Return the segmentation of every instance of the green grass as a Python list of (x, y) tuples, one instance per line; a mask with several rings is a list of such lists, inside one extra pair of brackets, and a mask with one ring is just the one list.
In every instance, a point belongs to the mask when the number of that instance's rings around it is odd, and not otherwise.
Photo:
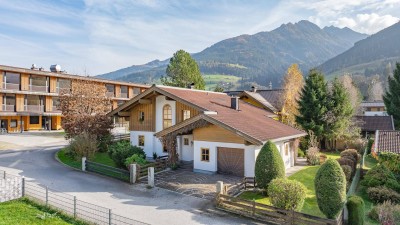
[[(81, 169), (81, 159), (75, 159), (66, 154), (67, 149), (65, 147), (58, 152), (57, 151), (57, 155), (61, 162), (62, 162), (65, 164), (74, 168)], [(96, 152), (93, 158), (89, 160), (95, 162), (114, 167), (116, 167), (115, 163), (114, 162), (108, 155), (108, 153), (100, 152)]]
[[(298, 181), (304, 185), (307, 189), (306, 194), (306, 198), (301, 212), (307, 214), (316, 216), (326, 218), (324, 214), (320, 211), (318, 206), (315, 193), (314, 180), (316, 174), (320, 166), (306, 166), (301, 170), (288, 177), (288, 179)], [(238, 197), (249, 200), (254, 200), (259, 203), (271, 205), (270, 203), (270, 199), (262, 194), (263, 193), (249, 191), (243, 193)], [(336, 159), (340, 157), (339, 153), (331, 152), (323, 152), (329, 158)]]
[(366, 156), (365, 159), (363, 167), (365, 169), (370, 169), (379, 163), (378, 162), (378, 161), (369, 154), (369, 155)]
[(231, 85), (230, 89), (232, 90), (236, 89), (239, 85), (239, 83), (240, 77), (230, 75), (212, 74), (204, 74), (203, 77), (206, 84), (206, 90), (214, 90), (218, 83), (222, 82), (227, 83), (227, 82), (231, 83)]
[(66, 225), (70, 224), (83, 225), (87, 223), (75, 220), (72, 218), (61, 213), (26, 199), (19, 199), (16, 200), (0, 203), (0, 225), (20, 225), (18, 224), (31, 225), (41, 224), (45, 225), (49, 224), (54, 225)]

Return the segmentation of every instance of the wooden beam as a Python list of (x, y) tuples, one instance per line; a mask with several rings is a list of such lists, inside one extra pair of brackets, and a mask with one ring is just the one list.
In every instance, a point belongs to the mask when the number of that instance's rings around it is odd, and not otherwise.
[(118, 116), (125, 117), (129, 117), (130, 116), (130, 112), (123, 111), (119, 111), (121, 112), (118, 112)]
[(139, 104), (151, 104), (151, 100), (149, 99), (139, 99)]
[(166, 95), (166, 100), (171, 101), (175, 101), (175, 100), (167, 96)]

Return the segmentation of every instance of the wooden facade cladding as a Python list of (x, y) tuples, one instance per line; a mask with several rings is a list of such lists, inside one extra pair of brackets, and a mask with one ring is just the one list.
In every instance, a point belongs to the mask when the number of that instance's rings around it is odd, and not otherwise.
[(21, 82), (21, 91), (28, 91), (30, 89), (29, 86), (29, 79), (30, 75), (28, 74), (21, 74), (21, 78), (20, 76)]
[[(156, 122), (155, 115), (155, 98), (153, 98), (150, 104), (140, 104), (134, 107), (130, 112), (130, 130), (139, 131), (155, 131), (155, 126)], [(143, 112), (144, 114), (144, 120), (140, 120), (140, 113)]]
[(203, 141), (216, 142), (235, 143), (244, 144), (245, 140), (239, 136), (225, 129), (215, 125), (210, 125), (210, 126), (199, 128), (193, 130), (193, 139), (196, 141)]
[(16, 111), (19, 112), (24, 111), (24, 106), (25, 96), (22, 94), (16, 94)]
[(132, 98), (134, 96), (133, 87), (128, 87), (128, 98)]
[(0, 70), (0, 89), (4, 88), (3, 87), (3, 80), (4, 72)]
[(52, 98), (51, 96), (45, 96), (46, 100), (45, 98), (45, 110), (46, 112), (50, 112), (52, 111), (52, 107), (53, 103)]
[(199, 111), (191, 107), (179, 102), (176, 102), (176, 124), (177, 124), (183, 121), (183, 114), (184, 110), (189, 110), (190, 112), (190, 118), (195, 116), (199, 114)]
[(115, 97), (118, 97), (116, 98), (121, 97), (120, 93), (121, 95), (121, 86), (119, 85), (115, 85)]
[(114, 100), (110, 102), (112, 102), (112, 110), (117, 108), (118, 106), (118, 101)]
[(0, 94), (0, 104), (1, 108), (0, 106), (0, 111), (2, 111), (3, 107), (2, 108), (3, 100), (3, 94)]
[(57, 91), (57, 78), (55, 77), (50, 77), (50, 83), (49, 81), (50, 85), (50, 92), (52, 93), (56, 93)]

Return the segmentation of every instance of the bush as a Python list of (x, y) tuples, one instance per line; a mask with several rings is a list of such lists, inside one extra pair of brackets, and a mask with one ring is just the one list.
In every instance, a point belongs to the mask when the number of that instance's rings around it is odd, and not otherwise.
[(363, 180), (361, 181), (361, 185), (362, 185), (366, 187), (370, 187), (385, 186), (394, 190), (398, 192), (400, 192), (400, 185), (395, 178), (394, 174), (386, 167), (382, 164), (378, 164), (369, 170), (364, 176)]
[(387, 152), (381, 152), (379, 155), (379, 163), (383, 164), (385, 166), (396, 175), (399, 175), (400, 173), (400, 155), (395, 153)]
[(320, 163), (320, 156), (319, 149), (315, 147), (312, 147), (308, 149), (306, 153), (307, 161), (312, 165), (319, 165)]
[(285, 178), (285, 169), (283, 160), (279, 153), (279, 152), (275, 144), (270, 141), (268, 141), (262, 148), (257, 157), (255, 167), (255, 178), (257, 183), (260, 188), (266, 189), (271, 181), (276, 178)]
[(71, 138), (70, 144), (68, 148), (72, 155), (79, 158), (83, 157), (87, 157), (88, 159), (92, 158), (97, 150), (98, 144), (95, 136), (91, 135), (87, 133), (83, 133), (76, 136), (72, 139)]
[(156, 152), (153, 152), (153, 159), (156, 160), (158, 156)]
[(348, 224), (363, 225), (364, 223), (364, 214), (365, 216), (364, 207), (364, 202), (362, 198), (358, 196), (350, 196), (348, 199), (347, 203), (348, 215)]
[(373, 140), (372, 138), (368, 140), (367, 147), (367, 154), (370, 154), (371, 152), (372, 146), (374, 142), (374, 138)]
[(341, 165), (341, 167), (344, 173), (346, 178), (347, 184), (349, 184), (352, 177), (352, 168), (350, 166), (346, 165)]
[(279, 178), (271, 181), (268, 187), (268, 191), (267, 192), (271, 200), (272, 205), (276, 207), (282, 208), (288, 210), (292, 210), (299, 211), (302, 209), (306, 195), (306, 188), (303, 184), (299, 182), (294, 180), (290, 180), (283, 178)]
[(336, 217), (343, 207), (346, 199), (346, 180), (345, 175), (337, 161), (332, 159), (329, 159), (319, 168), (315, 177), (315, 188), (317, 201), (320, 211), (324, 213), (327, 218), (332, 219)]
[(350, 159), (346, 157), (341, 157), (338, 159), (337, 160), (339, 164), (339, 165), (343, 166), (344, 165), (350, 166), (352, 170), (352, 175), (354, 174), (356, 169), (356, 165), (354, 164), (354, 160)]
[(130, 164), (135, 164), (135, 163), (141, 166), (146, 165), (147, 163), (146, 159), (142, 156), (144, 155), (133, 154), (133, 155), (127, 158), (126, 157), (125, 164), (125, 165), (128, 169), (129, 168)]
[(305, 155), (303, 150), (299, 149), (298, 150), (298, 155), (296, 156), (303, 158), (304, 158)]
[(352, 149), (347, 149), (343, 151), (340, 154), (341, 157), (349, 156), (350, 159), (350, 157), (354, 158), (356, 164), (360, 161), (361, 157), (361, 155), (356, 151), (358, 150)]
[(378, 221), (382, 224), (389, 225), (393, 225), (400, 224), (400, 205), (391, 203), (390, 201), (386, 201), (385, 203), (379, 204), (372, 209), (369, 213), (368, 216), (372, 219), (376, 221)]
[(98, 138), (99, 147), (98, 147), (100, 152), (108, 152), (109, 147), (112, 143), (113, 136), (111, 134), (107, 134), (105, 135), (104, 135)]
[(132, 146), (129, 141), (119, 141), (112, 144), (109, 148), (109, 149), (108, 153), (110, 157), (115, 163), (118, 167), (122, 167), (121, 168), (125, 166), (125, 162), (128, 157), (130, 157), (135, 154), (142, 156), (144, 158), (146, 157), (145, 153), (142, 148), (136, 146)]
[(384, 186), (380, 186), (376, 187), (371, 187), (367, 189), (367, 192), (368, 196), (373, 202), (378, 203), (382, 203), (389, 200), (394, 203), (400, 203), (400, 194), (391, 189)]

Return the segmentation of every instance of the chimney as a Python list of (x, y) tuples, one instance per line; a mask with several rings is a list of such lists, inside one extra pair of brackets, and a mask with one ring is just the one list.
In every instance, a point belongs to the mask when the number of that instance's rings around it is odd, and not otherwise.
[(192, 83), (188, 85), (188, 88), (191, 89), (195, 89), (195, 83)]
[(231, 108), (238, 111), (239, 109), (239, 97), (233, 96), (231, 98)]
[(251, 89), (252, 92), (256, 92), (257, 91), (257, 87), (256, 86), (252, 86)]

